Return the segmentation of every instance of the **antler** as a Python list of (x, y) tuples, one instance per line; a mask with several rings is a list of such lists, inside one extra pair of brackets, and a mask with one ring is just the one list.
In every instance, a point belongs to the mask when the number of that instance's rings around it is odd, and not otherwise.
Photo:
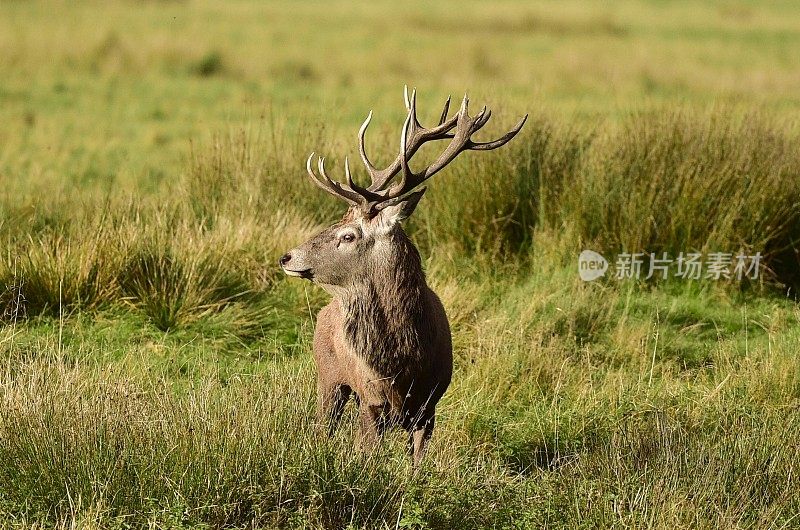
[[(474, 118), (468, 115), (468, 97), (464, 95), (459, 112), (449, 120), (447, 116), (451, 100), (446, 101), (437, 126), (429, 129), (423, 127), (418, 121), (416, 111), (416, 90), (412, 91), (410, 99), (405, 86), (404, 97), (408, 113), (402, 129), (399, 154), (391, 164), (383, 169), (378, 169), (370, 162), (365, 149), (365, 134), (372, 117), (371, 111), (358, 132), (360, 156), (371, 178), (371, 183), (366, 189), (354, 183), (347, 160), (345, 160), (346, 185), (333, 181), (325, 174), (323, 162), (325, 158), (319, 158), (318, 167), (323, 179), (316, 176), (311, 167), (312, 154), (307, 163), (309, 175), (316, 184), (330, 193), (344, 199), (350, 204), (364, 209), (367, 214), (376, 212), (404, 197), (451, 162), (458, 154), (466, 150), (491, 150), (500, 147), (515, 137), (527, 119), (527, 114), (507, 133), (494, 141), (486, 142), (475, 142), (470, 138), (487, 123), (492, 113), (485, 106)], [(413, 172), (407, 163), (426, 142), (450, 139), (450, 143), (434, 162), (419, 172)], [(390, 182), (402, 170), (403, 174), (399, 181), (390, 186)]]
[(324, 157), (318, 157), (318, 169), (322, 177), (321, 179), (317, 176), (312, 167), (312, 160), (315, 154), (313, 151), (307, 160), (306, 168), (309, 175), (314, 183), (319, 187), (335, 196), (342, 198), (353, 206), (366, 207), (368, 203), (367, 197), (361, 193), (363, 189), (354, 184), (349, 168), (349, 163), (347, 158), (345, 158), (345, 174), (349, 184), (344, 184), (334, 181), (327, 176), (324, 167)]

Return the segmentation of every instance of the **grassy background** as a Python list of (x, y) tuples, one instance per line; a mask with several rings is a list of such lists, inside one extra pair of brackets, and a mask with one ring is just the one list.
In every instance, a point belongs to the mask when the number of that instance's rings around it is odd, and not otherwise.
[[(0, 520), (9, 527), (498, 527), (796, 527), (800, 380), (800, 311), (794, 298), (800, 275), (800, 157), (798, 134), (800, 15), (790, 2), (598, 2), (353, 4), (349, 2), (18, 2), (0, 4), (0, 239)], [(327, 300), (318, 289), (283, 277), (274, 265), (279, 255), (337, 217), (341, 208), (305, 181), (303, 165), (309, 151), (326, 152), (334, 163), (355, 152), (355, 131), (370, 108), (376, 111), (367, 146), (380, 162), (395, 152), (405, 83), (419, 87), (421, 117), (430, 124), (445, 96), (469, 90), (474, 106), (490, 105), (495, 133), (527, 111), (532, 116), (519, 138), (499, 152), (466, 154), (436, 180), (408, 228), (422, 252), (430, 283), (444, 300), (454, 331), (456, 371), (424, 470), (412, 476), (399, 437), (391, 436), (375, 456), (352, 452), (352, 427), (329, 441), (314, 434), (314, 375), (309, 353), (314, 314)], [(743, 251), (766, 256), (760, 282), (580, 282), (574, 261), (583, 247), (604, 252)]]

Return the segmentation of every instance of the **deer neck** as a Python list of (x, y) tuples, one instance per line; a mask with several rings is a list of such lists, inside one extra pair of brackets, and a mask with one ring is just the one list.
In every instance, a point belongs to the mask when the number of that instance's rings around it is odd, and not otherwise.
[(424, 310), (424, 297), (427, 287), (418, 251), (404, 233), (398, 228), (387, 241), (378, 243), (374, 250), (375, 258), (362, 280), (340, 295), (345, 317), (344, 328), (345, 336), (353, 350), (380, 374), (387, 377), (397, 375), (407, 363), (408, 357), (419, 353), (419, 332)]

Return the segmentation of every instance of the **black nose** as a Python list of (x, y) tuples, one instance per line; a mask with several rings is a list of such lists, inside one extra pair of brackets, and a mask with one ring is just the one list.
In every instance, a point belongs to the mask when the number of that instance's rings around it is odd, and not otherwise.
[(279, 259), (279, 262), (281, 266), (285, 266), (291, 259), (291, 254), (288, 253), (284, 255)]

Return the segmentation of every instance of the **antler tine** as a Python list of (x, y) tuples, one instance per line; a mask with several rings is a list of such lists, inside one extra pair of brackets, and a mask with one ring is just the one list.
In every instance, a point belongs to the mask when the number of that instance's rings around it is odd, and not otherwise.
[(463, 98), (459, 109), (456, 115), (457, 118), (460, 123), (462, 116), (468, 116), (467, 112), (468, 102), (468, 98), (466, 92)]
[(347, 179), (348, 186), (355, 190), (357, 186), (354, 182), (349, 168), (349, 161), (347, 155), (345, 158), (344, 166), (346, 179)]
[(363, 197), (368, 200), (375, 199), (374, 194), (370, 193), (367, 189), (362, 187), (355, 183), (352, 177), (349, 166), (349, 161), (346, 155), (344, 164), (345, 168), (345, 173), (347, 181), (347, 185), (354, 191), (359, 195)]
[(398, 183), (401, 188), (405, 186), (405, 183), (409, 176), (413, 177), (414, 176), (409, 167), (408, 162), (409, 156), (407, 150), (408, 130), (412, 121), (413, 109), (413, 105), (404, 123), (401, 134), (400, 143), (400, 155), (401, 165), (403, 172), (400, 182)]
[[(417, 118), (416, 107), (416, 87), (412, 91), (410, 105), (407, 105), (407, 108), (412, 119), (411, 123), (412, 129), (412, 134), (414, 134), (417, 129), (424, 129), (419, 122)], [(407, 88), (405, 96), (407, 101)]]
[(365, 142), (365, 134), (372, 118), (372, 111), (370, 110), (369, 114), (361, 126), (358, 133), (359, 152), (362, 160), (372, 180), (376, 178), (380, 172), (371, 163), (366, 153)]
[[(410, 101), (410, 105), (407, 105), (407, 109), (412, 116), (411, 129), (411, 134), (414, 135), (416, 134), (418, 130), (426, 130), (420, 123), (417, 118), (416, 103), (416, 88), (413, 87)], [(407, 88), (405, 96), (408, 104)]]
[(449, 95), (446, 101), (438, 123), (439, 127), (440, 126), (445, 123), (448, 114), (449, 108), (451, 102), (451, 98)]
[[(491, 113), (490, 112), (485, 105), (484, 105), (479, 113), (475, 116), (475, 124), (473, 127), (473, 132), (478, 130), (486, 124)], [(489, 116), (486, 116), (488, 112)]]
[(514, 138), (524, 125), (528, 117), (527, 113), (511, 130), (501, 137), (493, 141), (480, 143), (471, 142), (467, 149), (472, 150), (492, 150), (500, 147)]
[(312, 159), (316, 153), (312, 152), (307, 160), (306, 166), (307, 172), (313, 183), (319, 187), (326, 191), (330, 191), (327, 185), (319, 179), (315, 173), (312, 168)]
[(482, 119), (478, 121), (479, 122), (475, 125), (479, 128), (481, 128), (487, 123), (491, 116), (492, 112), (484, 106), (484, 112), (481, 113)]
[(326, 183), (331, 186), (333, 185), (333, 182), (327, 175), (324, 168), (324, 157), (318, 156), (318, 162), (317, 166), (320, 173), (325, 180)]

